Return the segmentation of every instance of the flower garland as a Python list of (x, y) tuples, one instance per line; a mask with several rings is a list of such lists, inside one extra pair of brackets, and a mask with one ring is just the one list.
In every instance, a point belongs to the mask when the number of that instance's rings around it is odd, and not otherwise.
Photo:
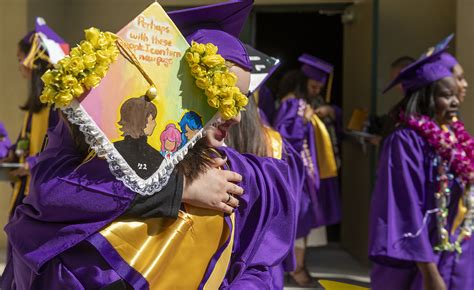
[(237, 76), (229, 71), (224, 59), (218, 52), (218, 47), (210, 43), (205, 44), (197, 43), (193, 41), (185, 56), (191, 70), (191, 74), (195, 79), (195, 84), (204, 91), (207, 97), (207, 101), (210, 106), (217, 109), (225, 120), (235, 117), (247, 105), (248, 101), (247, 97), (241, 93), (240, 89), (236, 86), (237, 80)]
[[(461, 243), (472, 236), (473, 202), (470, 190), (471, 184), (474, 179), (474, 141), (467, 131), (466, 131), (462, 122), (458, 121), (453, 122), (450, 126), (452, 132), (442, 130), (436, 123), (426, 116), (422, 116), (418, 118), (410, 117), (406, 119), (407, 125), (425, 138), (429, 145), (434, 148), (436, 152), (440, 157), (441, 161), (438, 165), (438, 179), (439, 184), (438, 191), (435, 195), (438, 210), (437, 215), (437, 223), (439, 239), (440, 243), (433, 248), (437, 251), (456, 251), (460, 254), (462, 251)], [(454, 243), (450, 243), (449, 233), (446, 228), (448, 224), (447, 220), (448, 214), (448, 201), (450, 194), (449, 183), (454, 177), (447, 173), (450, 169), (459, 179), (464, 188), (463, 203), (466, 207), (467, 213), (462, 224), (461, 231)]]
[(84, 92), (98, 86), (103, 77), (105, 76), (112, 62), (116, 60), (120, 52), (116, 44), (117, 36), (109, 32), (102, 32), (96, 28), (90, 28), (85, 31), (85, 40), (71, 50), (70, 55), (65, 57), (56, 64), (53, 70), (47, 70), (41, 78), (45, 85), (40, 98), (41, 102), (53, 104), (62, 107), (69, 105), (73, 99), (81, 96)]
[(444, 131), (433, 121), (428, 116), (422, 116), (419, 118), (410, 117), (407, 121), (408, 126), (414, 129), (426, 139), (429, 144), (433, 147), (443, 160), (447, 162), (456, 175), (460, 178), (465, 185), (470, 183), (474, 178), (474, 160), (473, 155), (474, 147), (474, 143), (469, 134), (465, 131), (464, 126), (460, 121), (456, 121), (451, 125), (454, 135), (454, 139), (450, 132)]

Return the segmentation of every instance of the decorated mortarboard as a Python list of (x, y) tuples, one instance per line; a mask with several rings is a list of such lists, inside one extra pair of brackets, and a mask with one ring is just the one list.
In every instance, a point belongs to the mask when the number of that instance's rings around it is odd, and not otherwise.
[(236, 86), (237, 77), (229, 71), (222, 56), (218, 54), (218, 47), (209, 43), (193, 43), (191, 47), (184, 37), (160, 5), (154, 2), (116, 34), (92, 28), (85, 31), (85, 40), (71, 50), (71, 54), (59, 62), (53, 70), (47, 72), (42, 78), (46, 85), (40, 100), (60, 106), (70, 122), (78, 126), (97, 155), (106, 159), (112, 173), (128, 187), (139, 194), (150, 195), (160, 190), (167, 182), (176, 164), (184, 158), (188, 151), (202, 136), (205, 128), (235, 116), (247, 103), (247, 99)]
[(35, 59), (42, 58), (52, 64), (55, 64), (69, 53), (69, 44), (67, 43), (56, 33), (48, 26), (43, 18), (37, 16), (36, 21), (35, 30), (29, 33), (24, 37), (24, 41), (31, 44), (31, 48), (28, 54), (23, 61), (23, 65), (33, 69)]
[(454, 34), (450, 34), (450, 35), (441, 41), (436, 45), (433, 47), (429, 48), (427, 52), (426, 52), (421, 56), (428, 56), (432, 54), (435, 54), (441, 51), (443, 51), (440, 56), (442, 64), (443, 64), (451, 70), (454, 66), (458, 64), (458, 62), (456, 58), (448, 52), (446, 51), (454, 37)]
[(320, 82), (326, 85), (327, 83), (326, 90), (326, 102), (330, 102), (332, 87), (334, 66), (331, 64), (323, 60), (308, 54), (302, 54), (297, 60), (302, 63), (301, 71), (309, 78)]
[(417, 60), (403, 69), (388, 86), (384, 89), (383, 93), (385, 93), (396, 85), (401, 84), (405, 95), (409, 94), (430, 84), (431, 83), (446, 77), (452, 76), (452, 73), (441, 56), (445, 54), (453, 35), (450, 35), (435, 46), (432, 47)]
[(249, 56), (250, 61), (252, 65), (252, 69), (251, 76), (249, 92), (253, 93), (259, 89), (262, 84), (274, 73), (281, 63), (279, 59), (270, 56), (258, 50), (247, 44), (245, 44), (245, 47)]
[(193, 41), (201, 43), (212, 43), (219, 47), (219, 53), (227, 60), (235, 63), (246, 70), (251, 70), (252, 66), (249, 59), (243, 43), (238, 39), (241, 32), (253, 6), (253, 0), (232, 0), (226, 2), (168, 12), (171, 18), (185, 36), (189, 43)]

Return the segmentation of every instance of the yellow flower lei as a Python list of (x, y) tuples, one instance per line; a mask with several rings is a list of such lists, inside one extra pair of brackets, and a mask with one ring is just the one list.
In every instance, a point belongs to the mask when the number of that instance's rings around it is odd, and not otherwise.
[(73, 99), (81, 96), (84, 92), (98, 86), (103, 77), (105, 76), (112, 62), (116, 60), (120, 52), (116, 44), (117, 36), (110, 32), (102, 32), (96, 28), (90, 28), (85, 31), (85, 40), (71, 50), (70, 55), (65, 57), (56, 64), (54, 69), (46, 71), (41, 78), (45, 85), (40, 98), (41, 102), (54, 104), (59, 107), (63, 107), (69, 105)]
[(218, 109), (224, 119), (228, 120), (238, 115), (239, 112), (244, 109), (248, 102), (248, 98), (244, 95), (236, 85), (237, 81), (237, 77), (234, 73), (230, 72), (226, 65), (225, 60), (218, 52), (218, 47), (210, 43), (204, 44), (198, 43), (193, 41), (191, 46), (186, 53), (185, 57), (189, 65), (192, 75), (195, 79), (195, 84), (201, 89), (203, 89), (207, 97), (207, 101), (210, 106)]

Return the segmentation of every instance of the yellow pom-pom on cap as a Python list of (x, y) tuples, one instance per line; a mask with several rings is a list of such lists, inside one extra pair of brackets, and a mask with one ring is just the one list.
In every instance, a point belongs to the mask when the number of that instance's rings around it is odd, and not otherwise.
[(157, 88), (154, 86), (152, 86), (147, 90), (146, 95), (149, 101), (151, 101), (155, 99), (157, 97), (158, 93)]

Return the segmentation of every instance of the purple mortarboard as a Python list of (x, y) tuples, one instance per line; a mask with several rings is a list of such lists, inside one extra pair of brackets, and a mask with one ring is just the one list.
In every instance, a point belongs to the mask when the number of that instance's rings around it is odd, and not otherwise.
[[(30, 51), (23, 61), (24, 65), (31, 68), (34, 66), (34, 62), (38, 57), (48, 61), (52, 64), (56, 64), (60, 60), (67, 54), (69, 53), (69, 44), (67, 43), (47, 25), (44, 19), (37, 16), (35, 30), (28, 33), (22, 40), (32, 45)], [(46, 52), (46, 56), (44, 52)]]
[(444, 65), (449, 69), (452, 70), (454, 66), (456, 66), (458, 63), (457, 59), (454, 56), (447, 52), (445, 52), (441, 54), (441, 60)]
[(308, 54), (302, 54), (297, 60), (303, 64), (301, 70), (308, 78), (316, 80), (326, 84), (328, 77), (334, 71), (334, 66), (329, 63)]
[(235, 63), (245, 69), (250, 71), (252, 68), (247, 52), (243, 44), (238, 38), (252, 8), (253, 4), (253, 0), (231, 0), (231, 1), (215, 4), (180, 10), (174, 11), (167, 13), (186, 38), (189, 43), (193, 41), (201, 43), (212, 43), (218, 47), (218, 52), (225, 59)]
[(23, 38), (23, 41), (26, 43), (31, 44), (33, 40), (33, 36), (35, 33), (34, 29), (33, 31), (29, 31)]
[[(449, 36), (444, 39), (435, 46), (429, 49), (428, 52), (423, 55), (424, 56), (428, 56), (431, 54), (435, 54), (439, 52), (440, 51), (444, 51), (448, 48), (450, 43), (454, 37), (454, 34), (450, 34)], [(458, 64), (457, 60), (454, 56), (447, 52), (443, 52), (441, 55), (441, 62), (451, 70), (454, 66)]]
[(330, 102), (331, 96), (333, 76), (334, 66), (331, 64), (316, 57), (312, 56), (308, 54), (302, 54), (297, 60), (302, 63), (301, 71), (309, 78), (320, 82), (327, 86), (326, 89), (326, 95), (325, 100), (328, 104)]
[(446, 77), (452, 76), (451, 68), (448, 67), (446, 60), (442, 57), (448, 47), (449, 43), (452, 39), (453, 35), (450, 35), (434, 47), (430, 48), (427, 53), (424, 53), (418, 60), (404, 68), (394, 80), (387, 86), (383, 92), (384, 93), (399, 84), (401, 84), (405, 95), (411, 93), (428, 85), (433, 82), (437, 81)]

